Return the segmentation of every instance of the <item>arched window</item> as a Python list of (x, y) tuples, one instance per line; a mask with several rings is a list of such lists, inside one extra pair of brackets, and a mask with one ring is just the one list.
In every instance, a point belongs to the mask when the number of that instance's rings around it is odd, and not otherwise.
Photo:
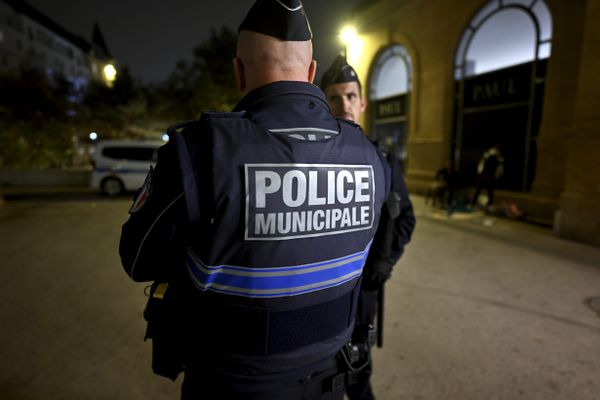
[(543, 0), (492, 0), (483, 7), (471, 20), (460, 41), (455, 60), (455, 75), (456, 80), (515, 65), (547, 58), (551, 55), (552, 19), (549, 9)]
[(504, 174), (498, 186), (504, 190), (529, 191), (534, 180), (537, 152), (537, 137), (542, 116), (547, 60), (550, 56), (552, 35), (552, 16), (544, 0), (489, 0), (470, 20), (462, 35), (456, 51), (454, 67), (455, 91), (455, 110), (452, 158), (455, 165), (467, 179), (473, 180), (480, 157), (489, 148), (496, 145), (502, 146), (504, 159)]
[(394, 44), (380, 51), (371, 69), (368, 96), (370, 112), (371, 133), (380, 146), (389, 152), (393, 152), (403, 167), (407, 157), (406, 144), (408, 117), (408, 106), (410, 94), (412, 87), (412, 64), (410, 56), (406, 48), (398, 44)]
[(369, 96), (369, 100), (379, 100), (384, 98), (408, 93), (411, 89), (412, 83), (411, 73), (412, 69), (411, 60), (405, 47), (400, 45), (392, 45), (384, 50), (377, 59), (372, 71), (372, 75)]

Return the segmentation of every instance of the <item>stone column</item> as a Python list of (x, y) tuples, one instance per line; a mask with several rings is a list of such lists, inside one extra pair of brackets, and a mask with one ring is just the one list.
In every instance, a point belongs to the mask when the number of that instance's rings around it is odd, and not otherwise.
[(573, 118), (567, 139), (563, 145), (566, 152), (565, 187), (560, 196), (559, 209), (555, 221), (555, 231), (559, 236), (600, 246), (600, 73), (600, 29), (597, 23), (600, 19), (600, 2), (588, 0), (585, 4), (585, 17), (581, 20), (582, 31), (581, 52), (575, 98), (564, 98), (564, 105), (574, 104)]

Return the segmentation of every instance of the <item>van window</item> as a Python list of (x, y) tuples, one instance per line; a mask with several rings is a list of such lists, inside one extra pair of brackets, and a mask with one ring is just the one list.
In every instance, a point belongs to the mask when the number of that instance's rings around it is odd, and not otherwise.
[(108, 158), (121, 160), (122, 159), (132, 160), (137, 161), (153, 161), (154, 149), (149, 147), (105, 147), (102, 152), (103, 156)]

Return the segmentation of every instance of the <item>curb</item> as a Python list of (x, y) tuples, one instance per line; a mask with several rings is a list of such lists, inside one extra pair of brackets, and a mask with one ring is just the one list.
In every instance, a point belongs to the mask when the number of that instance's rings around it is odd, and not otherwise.
[(12, 202), (24, 200), (34, 200), (79, 198), (100, 195), (100, 191), (84, 186), (63, 186), (59, 187), (45, 186), (39, 187), (4, 187), (0, 189), (0, 207), (11, 203)]

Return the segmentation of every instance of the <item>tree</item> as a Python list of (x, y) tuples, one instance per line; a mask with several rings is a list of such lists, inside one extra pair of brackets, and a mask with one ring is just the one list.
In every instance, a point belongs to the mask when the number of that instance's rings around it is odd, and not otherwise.
[(70, 83), (62, 77), (56, 77), (52, 81), (36, 69), (13, 70), (0, 78), (0, 167), (7, 168), (54, 167), (64, 165), (72, 149), (71, 138), (73, 133), (67, 126), (67, 119), (68, 97), (72, 89)]
[(25, 120), (36, 126), (51, 119), (64, 119), (66, 112), (66, 102), (67, 88), (63, 78), (54, 85), (49, 81), (45, 75), (34, 69), (26, 69), (19, 71), (12, 71), (0, 77), (0, 106), (6, 111), (8, 120)]
[(193, 49), (194, 61), (192, 65), (193, 69), (198, 72), (200, 79), (205, 78), (209, 79), (215, 84), (227, 90), (235, 90), (235, 82), (233, 76), (233, 68), (232, 61), (236, 54), (236, 43), (237, 39), (235, 34), (229, 27), (223, 27), (218, 31), (211, 27), (209, 38)]
[(235, 56), (236, 44), (236, 35), (229, 27), (223, 27), (219, 30), (212, 28), (208, 38), (192, 50), (193, 58), (190, 64), (184, 61), (177, 62), (174, 72), (170, 75), (162, 89), (165, 111), (172, 115), (177, 115), (185, 119), (198, 118), (202, 111), (208, 109), (223, 111), (229, 111), (239, 99), (235, 84), (232, 61)]
[(95, 81), (91, 81), (87, 87), (84, 99), (84, 104), (91, 108), (120, 105), (125, 105), (131, 101), (137, 100), (141, 93), (141, 85), (137, 82), (133, 78), (128, 67), (124, 65), (120, 70), (112, 87), (106, 86), (103, 82)]
[(103, 82), (92, 81), (87, 86), (82, 109), (78, 116), (77, 123), (82, 126), (85, 131), (101, 131), (101, 138), (119, 138), (126, 135), (129, 124), (146, 121), (150, 113), (148, 109), (147, 92), (141, 83), (133, 78), (128, 67), (124, 66), (120, 69), (113, 86), (108, 88)]

